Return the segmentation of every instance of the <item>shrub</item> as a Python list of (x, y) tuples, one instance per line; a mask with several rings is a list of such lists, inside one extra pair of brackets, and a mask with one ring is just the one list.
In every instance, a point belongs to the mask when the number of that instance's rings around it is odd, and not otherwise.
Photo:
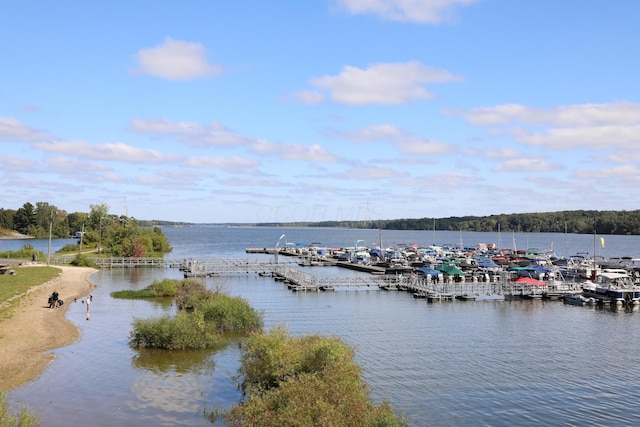
[(244, 299), (210, 291), (206, 289), (202, 283), (193, 279), (185, 279), (181, 281), (170, 279), (165, 279), (159, 282), (155, 281), (143, 291), (121, 291), (112, 295), (122, 298), (137, 298), (167, 296), (175, 296), (179, 312), (175, 318), (162, 317), (154, 319), (134, 321), (134, 329), (130, 336), (130, 345), (135, 348), (156, 348), (172, 350), (197, 349), (216, 347), (226, 340), (222, 334), (231, 333), (244, 334), (261, 330), (263, 323), (262, 314), (253, 309)]
[(130, 336), (130, 344), (135, 348), (155, 348), (169, 350), (179, 350), (213, 348), (221, 345), (225, 341), (217, 333), (215, 329), (205, 322), (201, 313), (195, 313), (179, 312), (174, 318), (166, 317), (147, 319), (134, 319), (134, 329)]
[(177, 295), (178, 289), (180, 285), (180, 281), (175, 279), (168, 279), (166, 278), (161, 281), (154, 280), (152, 284), (145, 289), (149, 291), (156, 297), (174, 297)]
[(96, 266), (92, 259), (83, 254), (79, 254), (74, 257), (74, 258), (70, 263), (75, 266), (87, 267), (91, 267), (95, 268)]
[(248, 396), (245, 401), (231, 409), (228, 414), (222, 416), (229, 425), (292, 426), (327, 425), (360, 427), (365, 426), (378, 427), (407, 426), (404, 416), (397, 416), (392, 408), (385, 402), (379, 405), (371, 403), (369, 390), (362, 381), (360, 368), (353, 360), (354, 350), (336, 337), (307, 336), (293, 339), (283, 328), (276, 328), (267, 334), (252, 336), (245, 345), (240, 371), (243, 392)]
[(179, 309), (188, 310), (194, 310), (197, 306), (201, 305), (203, 301), (211, 297), (214, 294), (206, 288), (203, 283), (195, 279), (186, 278), (182, 281), (176, 296), (176, 304)]
[(198, 307), (203, 313), (205, 321), (214, 323), (219, 333), (234, 332), (248, 333), (260, 330), (263, 324), (262, 315), (249, 305), (247, 301), (239, 297), (233, 297), (223, 294), (215, 294), (211, 297), (200, 301)]
[(65, 244), (62, 248), (57, 251), (57, 253), (71, 253), (78, 252), (80, 248), (80, 244), (67, 243), (69, 244)]

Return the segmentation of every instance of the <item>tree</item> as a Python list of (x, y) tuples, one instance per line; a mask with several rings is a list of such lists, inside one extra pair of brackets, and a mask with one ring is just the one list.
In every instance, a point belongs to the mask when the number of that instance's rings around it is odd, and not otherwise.
[(15, 229), (24, 234), (28, 234), (30, 229), (36, 226), (36, 221), (35, 208), (31, 203), (27, 202), (20, 208), (16, 212), (13, 220)]
[(103, 202), (102, 203), (90, 205), (90, 211), (88, 219), (88, 225), (93, 231), (97, 233), (97, 237), (98, 247), (100, 251), (102, 244), (103, 228), (104, 225), (106, 229), (109, 216), (109, 205)]
[(81, 212), (76, 212), (68, 215), (69, 228), (72, 234), (78, 232), (82, 231), (87, 220), (88, 214)]
[(14, 229), (14, 218), (16, 211), (14, 210), (8, 209), (4, 209), (0, 208), (0, 227), (6, 228), (10, 230)]

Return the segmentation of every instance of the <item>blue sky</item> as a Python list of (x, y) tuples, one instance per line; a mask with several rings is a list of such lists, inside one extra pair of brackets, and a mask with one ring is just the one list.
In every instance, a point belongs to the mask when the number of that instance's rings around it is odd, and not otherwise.
[(0, 72), (0, 207), (16, 209), (28, 202), (46, 201), (70, 212), (88, 212), (90, 204), (107, 203), (112, 213), (142, 218), (205, 223), (358, 220), (436, 217), (589, 209), (602, 210), (636, 210), (640, 169), (640, 2), (633, 0), (437, 0), (173, 1), (97, 2), (21, 0), (4, 3), (0, 30), (2, 65)]

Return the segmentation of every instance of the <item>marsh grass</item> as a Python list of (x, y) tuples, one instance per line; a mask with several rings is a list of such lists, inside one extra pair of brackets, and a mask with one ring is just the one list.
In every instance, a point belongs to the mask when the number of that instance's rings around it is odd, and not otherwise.
[(208, 290), (201, 282), (191, 279), (178, 280), (172, 279), (164, 279), (160, 281), (155, 281), (145, 289), (136, 291), (120, 291), (110, 294), (117, 298), (154, 298), (174, 296), (179, 312), (173, 317), (166, 316), (158, 318), (134, 320), (133, 329), (130, 335), (130, 345), (134, 348), (151, 348), (171, 350), (184, 350), (214, 348), (222, 347), (231, 336), (236, 336), (262, 330), (263, 324), (262, 314), (253, 309), (244, 299)]
[(166, 278), (161, 281), (155, 280), (148, 286), (141, 290), (127, 290), (115, 291), (110, 294), (113, 298), (128, 299), (141, 299), (150, 298), (171, 297), (175, 297), (179, 294), (180, 289), (188, 284), (188, 278), (182, 281), (175, 279), (168, 279)]
[(41, 425), (38, 416), (32, 413), (24, 406), (22, 406), (15, 412), (10, 409), (6, 393), (0, 391), (0, 426), (5, 427), (35, 427)]
[(150, 290), (144, 289), (142, 290), (123, 290), (111, 292), (110, 296), (117, 299), (146, 299), (156, 297)]

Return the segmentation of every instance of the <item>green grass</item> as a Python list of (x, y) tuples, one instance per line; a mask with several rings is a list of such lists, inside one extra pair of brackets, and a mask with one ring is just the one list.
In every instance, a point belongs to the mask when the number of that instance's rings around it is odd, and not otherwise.
[(141, 299), (163, 297), (174, 297), (178, 294), (179, 288), (183, 286), (184, 283), (189, 283), (187, 278), (182, 281), (175, 279), (168, 279), (166, 278), (161, 281), (153, 280), (152, 284), (141, 290), (123, 290), (111, 292), (110, 297), (122, 299)]
[(9, 404), (7, 394), (0, 392), (0, 426), (5, 427), (33, 427), (41, 425), (40, 421), (36, 415), (32, 413), (24, 406), (19, 407), (17, 412), (12, 411)]
[(111, 292), (110, 295), (112, 298), (121, 299), (143, 299), (154, 298), (155, 294), (151, 291), (147, 289), (141, 290), (123, 290)]
[(31, 288), (42, 284), (56, 277), (62, 271), (54, 267), (38, 267), (34, 266), (24, 267), (17, 266), (13, 268), (16, 272), (15, 276), (6, 274), (0, 275), (0, 304), (18, 295), (25, 294)]

